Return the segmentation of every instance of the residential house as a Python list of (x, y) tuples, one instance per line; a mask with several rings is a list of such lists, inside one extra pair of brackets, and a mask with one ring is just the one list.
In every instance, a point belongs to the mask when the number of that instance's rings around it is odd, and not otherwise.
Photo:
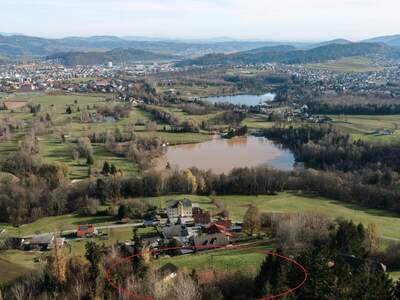
[(218, 223), (210, 223), (204, 228), (204, 232), (210, 235), (213, 234), (221, 234), (229, 238), (230, 237), (232, 237), (232, 235), (225, 226), (217, 224)]
[(184, 225), (171, 225), (173, 226), (168, 226), (164, 227), (162, 232), (165, 239), (180, 238), (185, 238), (189, 236), (189, 234), (186, 226)]
[(193, 241), (194, 245), (199, 248), (197, 250), (201, 250), (201, 247), (210, 246), (225, 246), (229, 244), (230, 242), (229, 236), (224, 235), (226, 234), (220, 233), (215, 233), (213, 234), (205, 234), (193, 237)]

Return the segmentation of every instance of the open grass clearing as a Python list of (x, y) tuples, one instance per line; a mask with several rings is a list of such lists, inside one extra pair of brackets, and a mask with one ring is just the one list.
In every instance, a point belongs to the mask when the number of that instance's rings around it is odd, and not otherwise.
[(372, 72), (383, 71), (384, 67), (375, 63), (371, 60), (367, 58), (363, 57), (346, 57), (348, 58), (343, 58), (336, 60), (326, 62), (322, 63), (308, 64), (304, 66), (311, 69), (326, 70), (336, 72), (354, 73), (357, 72)]
[(152, 263), (158, 268), (159, 268), (168, 263), (171, 263), (177, 266), (182, 272), (190, 273), (193, 269), (198, 272), (205, 269), (208, 270), (212, 270), (216, 272), (236, 272), (234, 271), (256, 274), (266, 255), (258, 252), (260, 250), (272, 250), (272, 247), (262, 246), (257, 247), (231, 250), (227, 249), (218, 249), (214, 250), (200, 251), (195, 254), (193, 254), (171, 257), (162, 257)]
[[(253, 204), (257, 205), (262, 212), (278, 212), (301, 213), (310, 212), (324, 214), (334, 219), (340, 217), (345, 219), (352, 220), (357, 223), (361, 222), (366, 226), (371, 223), (376, 223), (378, 230), (378, 235), (384, 237), (396, 239), (400, 239), (400, 215), (393, 214), (382, 210), (367, 209), (357, 205), (345, 203), (330, 199), (298, 193), (284, 192), (274, 196), (269, 195), (249, 196), (217, 196), (216, 200), (224, 203), (230, 213), (230, 218), (234, 220), (242, 220), (245, 213), (249, 205)], [(214, 210), (215, 208), (210, 197), (204, 196), (182, 195), (178, 196), (164, 196), (152, 198), (143, 198), (158, 207), (164, 207), (167, 200), (174, 199), (181, 199), (186, 197), (199, 204), (203, 208), (207, 210)]]

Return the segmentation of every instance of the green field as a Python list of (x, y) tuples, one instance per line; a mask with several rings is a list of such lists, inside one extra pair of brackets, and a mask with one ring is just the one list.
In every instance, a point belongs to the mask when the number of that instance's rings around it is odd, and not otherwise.
[(336, 60), (323, 63), (307, 64), (306, 67), (312, 69), (325, 70), (337, 72), (344, 72), (348, 73), (357, 72), (369, 72), (380, 71), (384, 69), (384, 67), (379, 65), (375, 63), (369, 59), (364, 57), (347, 57), (349, 58), (344, 58)]
[[(40, 114), (49, 113), (53, 122), (50, 132), (39, 135), (40, 145), (40, 153), (43, 162), (56, 162), (63, 163), (68, 166), (70, 180), (88, 178), (88, 167), (85, 159), (72, 160), (72, 149), (77, 138), (86, 136), (94, 132), (104, 132), (118, 128), (122, 131), (128, 126), (133, 126), (137, 136), (143, 138), (153, 138), (157, 137), (170, 144), (194, 143), (209, 140), (211, 136), (205, 132), (199, 133), (175, 133), (164, 131), (164, 125), (159, 123), (157, 131), (148, 131), (142, 126), (135, 126), (136, 123), (145, 123), (151, 120), (151, 115), (137, 107), (133, 107), (128, 118), (124, 118), (113, 123), (83, 123), (79, 120), (80, 112), (76, 112), (69, 115), (65, 113), (66, 107), (71, 106), (80, 107), (81, 111), (89, 107), (91, 112), (96, 110), (92, 106), (102, 106), (117, 103), (106, 101), (107, 95), (91, 94), (69, 94), (51, 95), (43, 93), (21, 93), (3, 96), (4, 100), (27, 101), (42, 105)], [(106, 150), (102, 144), (93, 145), (95, 163), (91, 171), (101, 170), (105, 160), (112, 163), (127, 175), (137, 173), (137, 165), (122, 157), (118, 157)], [(18, 149), (20, 139), (31, 131), (29, 127), (14, 133), (13, 139), (0, 143), (0, 159), (4, 159), (9, 153)], [(7, 117), (17, 120), (24, 120), (28, 122), (32, 119), (33, 115), (24, 111), (0, 111), (0, 118)], [(199, 122), (212, 117), (212, 115), (204, 116), (189, 116)], [(180, 110), (175, 111), (182, 119), (189, 117)], [(61, 143), (61, 133), (67, 136), (66, 143)]]
[(219, 272), (230, 271), (235, 271), (244, 272), (248, 274), (255, 274), (266, 255), (256, 251), (265, 250), (272, 250), (272, 247), (261, 246), (252, 248), (228, 250), (217, 250), (202, 252), (192, 255), (187, 255), (172, 257), (162, 257), (158, 260), (154, 261), (154, 265), (159, 268), (167, 263), (171, 263), (177, 266), (181, 271), (189, 273), (193, 270), (199, 271), (205, 269), (207, 269)]
[[(250, 204), (254, 204), (258, 206), (262, 212), (314, 212), (327, 215), (332, 218), (342, 217), (346, 219), (350, 219), (365, 224), (374, 223), (377, 225), (380, 236), (394, 239), (400, 239), (400, 215), (392, 214), (388, 212), (380, 210), (367, 209), (354, 204), (350, 204), (315, 196), (288, 192), (284, 192), (274, 196), (267, 195), (251, 196), (217, 196), (216, 200), (223, 202), (230, 212), (230, 218), (234, 220), (242, 220), (247, 209)], [(99, 225), (113, 224), (115, 222), (113, 218), (105, 216), (103, 217), (84, 217), (77, 215), (71, 214), (60, 216), (43, 218), (33, 223), (23, 225), (18, 229), (7, 226), (7, 233), (12, 234), (27, 235), (42, 232), (46, 232), (76, 229), (77, 224), (83, 224), (87, 223)], [(193, 195), (180, 195), (178, 196), (163, 196), (151, 198), (141, 198), (145, 201), (158, 207), (164, 207), (167, 200), (174, 199), (180, 199), (186, 197), (199, 204), (203, 208), (207, 210), (214, 210), (215, 206), (212, 202), (210, 197)]]
[(83, 216), (76, 214), (68, 214), (64, 215), (52, 217), (45, 217), (38, 220), (32, 223), (27, 224), (23, 225), (18, 228), (12, 227), (4, 224), (0, 227), (6, 228), (6, 233), (9, 235), (25, 236), (30, 235), (42, 233), (54, 232), (58, 232), (68, 230), (76, 230), (78, 225), (87, 224), (93, 224), (98, 226), (103, 225), (115, 224), (115, 219), (109, 216)]
[[(400, 142), (400, 131), (396, 128), (400, 128), (400, 115), (329, 115), (329, 117), (333, 120), (332, 124), (336, 127), (342, 130), (351, 134), (354, 139), (360, 139), (368, 141), (379, 142), (392, 142), (396, 143)], [(382, 130), (384, 129), (390, 129), (395, 131), (393, 135), (383, 135), (375, 134), (376, 130)]]
[(38, 262), (35, 262), (35, 259), (45, 256), (44, 254), (36, 252), (29, 252), (13, 250), (9, 250), (5, 251), (0, 251), (0, 283), (8, 281), (18, 277), (24, 274), (27, 274), (36, 269), (41, 268), (42, 264)]
[[(367, 226), (370, 223), (376, 223), (378, 230), (378, 234), (382, 237), (400, 239), (400, 215), (396, 215), (386, 211), (367, 209), (356, 205), (343, 203), (341, 202), (320, 197), (299, 194), (297, 193), (284, 192), (274, 196), (267, 195), (251, 196), (219, 196), (215, 199), (224, 203), (230, 213), (230, 218), (234, 220), (242, 220), (249, 204), (256, 204), (262, 212), (312, 212), (326, 215), (332, 218), (336, 218), (340, 217), (362, 223)], [(151, 198), (143, 198), (151, 203), (159, 207), (164, 206), (166, 200), (186, 197), (199, 204), (205, 209), (210, 210), (216, 209), (209, 197), (203, 196), (198, 196), (189, 195), (185, 196), (166, 196)]]
[(390, 272), (390, 276), (395, 280), (400, 280), (400, 271), (396, 271), (398, 272)]

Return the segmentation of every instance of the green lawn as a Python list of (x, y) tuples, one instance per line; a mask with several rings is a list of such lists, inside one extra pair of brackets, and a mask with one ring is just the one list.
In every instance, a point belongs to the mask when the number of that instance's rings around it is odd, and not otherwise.
[[(133, 227), (122, 227), (120, 228), (115, 228), (103, 229), (100, 231), (108, 235), (106, 239), (97, 238), (89, 239), (95, 241), (100, 244), (104, 244), (106, 246), (111, 246), (119, 242), (124, 241), (131, 240), (133, 236)], [(83, 257), (85, 252), (85, 245), (88, 239), (83, 239), (81, 240), (74, 240), (69, 242), (71, 249), (71, 254), (75, 256), (79, 256)], [(138, 228), (138, 234), (141, 235), (156, 234), (155, 230), (151, 227), (147, 227), (145, 228)]]
[[(232, 220), (242, 220), (247, 208), (250, 204), (254, 204), (258, 206), (262, 212), (314, 212), (327, 215), (332, 218), (336, 218), (340, 217), (362, 223), (367, 226), (370, 223), (376, 223), (378, 230), (378, 234), (383, 237), (400, 239), (400, 215), (396, 215), (386, 211), (367, 209), (356, 205), (343, 203), (341, 202), (320, 197), (311, 196), (288, 192), (284, 192), (274, 196), (267, 195), (253, 196), (218, 196), (216, 200), (224, 202), (230, 213)], [(211, 210), (215, 208), (209, 197), (188, 195), (186, 197), (200, 204), (204, 209)], [(163, 196), (154, 198), (144, 198), (149, 202), (161, 207), (165, 205), (165, 201), (171, 199), (182, 198), (186, 196)]]
[(187, 255), (172, 257), (162, 257), (158, 260), (154, 261), (154, 265), (158, 268), (168, 263), (171, 263), (177, 266), (182, 271), (189, 273), (194, 269), (197, 271), (204, 269), (209, 269), (220, 272), (229, 271), (238, 271), (255, 274), (266, 255), (261, 253), (258, 253), (257, 250), (271, 250), (273, 247), (258, 247), (246, 249), (224, 250), (215, 250), (202, 252), (192, 255)]
[(397, 272), (390, 272), (390, 276), (395, 280), (400, 280), (400, 271), (395, 271)]
[(38, 220), (32, 223), (27, 224), (23, 225), (18, 228), (12, 227), (7, 225), (3, 225), (8, 235), (14, 235), (23, 236), (35, 234), (39, 233), (56, 232), (67, 230), (76, 230), (77, 225), (84, 224), (104, 225), (111, 224), (115, 223), (115, 219), (109, 216), (96, 216), (92, 217), (88, 216), (82, 216), (75, 214), (69, 214), (65, 215), (51, 217), (45, 217)]
[(35, 262), (34, 259), (40, 257), (45, 256), (45, 254), (36, 252), (30, 252), (14, 250), (9, 250), (5, 251), (0, 251), (0, 283), (8, 281), (16, 278), (24, 274), (28, 274), (33, 270), (40, 268), (43, 263)]

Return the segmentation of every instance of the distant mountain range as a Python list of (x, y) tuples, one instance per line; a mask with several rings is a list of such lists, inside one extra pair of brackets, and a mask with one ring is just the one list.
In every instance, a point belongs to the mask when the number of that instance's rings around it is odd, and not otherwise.
[[(291, 62), (318, 61), (342, 57), (386, 52), (388, 54), (396, 50), (383, 47), (400, 47), (400, 35), (378, 37), (355, 43), (344, 39), (339, 39), (318, 43), (301, 43), (291, 42), (287, 43), (257, 40), (239, 40), (227, 37), (220, 37), (208, 39), (168, 39), (133, 36), (121, 38), (114, 36), (70, 37), (55, 39), (42, 38), (16, 34), (0, 33), (0, 57), (3, 61), (30, 58), (37, 58), (56, 57), (66, 64), (72, 65), (83, 62), (96, 62), (111, 59), (115, 62), (153, 60), (176, 59), (180, 58), (186, 61), (182, 64), (194, 63), (211, 64), (220, 63), (224, 64), (242, 62), (266, 62), (270, 61)], [(119, 60), (114, 54), (119, 51)]]
[(209, 53), (229, 53), (248, 50), (264, 46), (280, 45), (281, 43), (264, 41), (224, 41), (213, 42), (209, 41), (205, 42), (197, 42), (166, 40), (145, 40), (141, 38), (129, 37), (125, 39), (117, 37), (111, 36), (75, 37), (70, 37), (59, 39), (50, 39), (20, 35), (0, 35), (0, 56), (8, 57), (12, 59), (35, 57), (45, 57), (60, 52), (93, 52), (108, 51), (118, 48), (131, 48), (169, 55), (176, 55), (188, 57), (200, 56)]
[(400, 47), (400, 35), (391, 35), (389, 36), (375, 37), (375, 38), (364, 40), (364, 42), (382, 43), (386, 44), (390, 46), (396, 47)]
[(329, 60), (333, 60), (346, 57), (372, 55), (380, 55), (389, 58), (400, 58), (400, 49), (393, 48), (384, 44), (378, 43), (356, 43), (330, 44), (306, 50), (297, 50), (290, 46), (270, 47), (265, 47), (248, 51), (241, 52), (230, 54), (210, 54), (198, 58), (185, 60), (177, 63), (178, 66), (188, 66), (195, 65), (199, 66), (218, 65), (253, 64), (278, 62), (291, 64), (296, 63), (302, 63), (319, 62)]
[(63, 64), (67, 66), (86, 65), (98, 65), (105, 64), (110, 61), (117, 64), (124, 63), (136, 62), (163, 61), (169, 61), (178, 59), (179, 57), (171, 55), (155, 53), (149, 51), (137, 49), (129, 48), (126, 49), (122, 48), (118, 48), (109, 51), (103, 52), (65, 52), (53, 54), (46, 58), (49, 59), (56, 60)]

